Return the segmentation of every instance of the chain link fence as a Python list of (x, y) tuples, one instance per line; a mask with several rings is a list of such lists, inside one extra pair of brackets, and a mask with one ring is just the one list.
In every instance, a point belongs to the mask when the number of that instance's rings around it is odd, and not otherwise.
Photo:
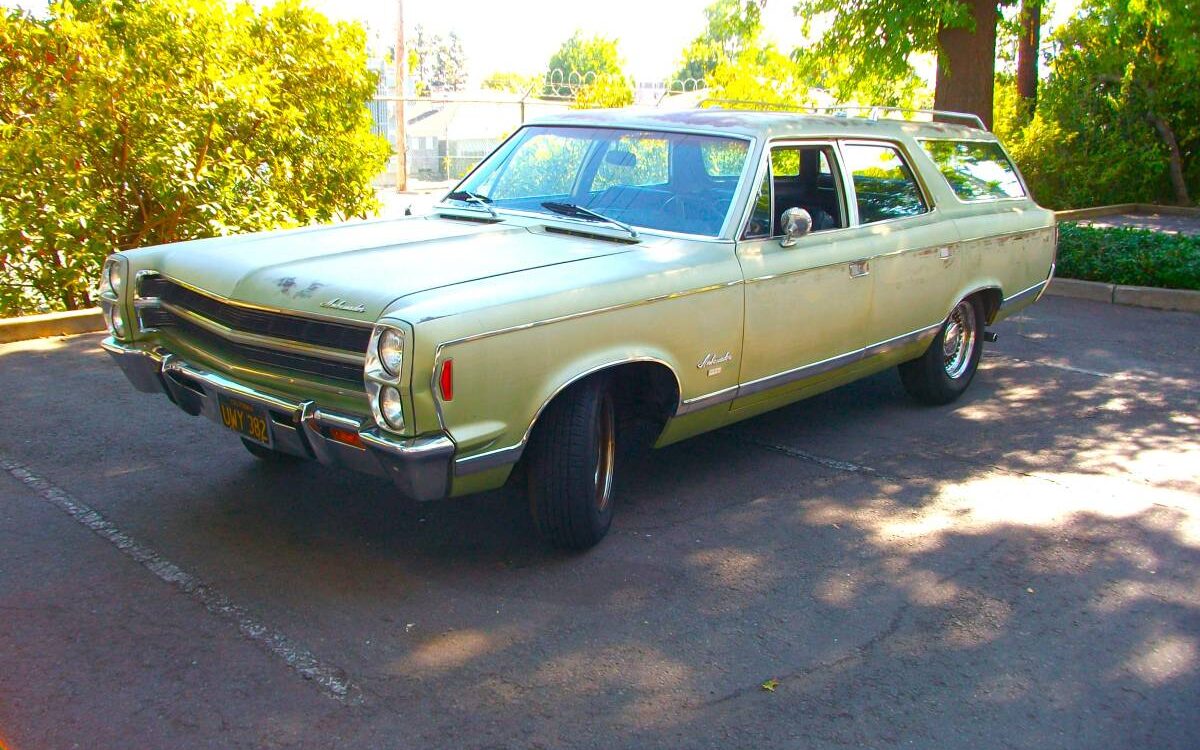
[[(565, 110), (571, 105), (571, 99), (530, 97), (493, 99), (445, 97), (441, 98), (400, 98), (380, 95), (369, 104), (375, 133), (387, 139), (394, 146), (397, 138), (396, 117), (398, 105), (403, 104), (408, 177), (410, 189), (436, 186), (457, 181), (527, 120)], [(386, 170), (375, 179), (376, 188), (396, 187), (397, 157), (393, 155)]]
[[(374, 131), (395, 147), (397, 136), (397, 107), (403, 105), (409, 190), (433, 189), (454, 184), (526, 121), (569, 109), (575, 102), (580, 90), (601, 80), (593, 73), (582, 74), (556, 71), (532, 83), (523, 94), (482, 95), (478, 92), (461, 95), (450, 93), (429, 97), (397, 97), (381, 83), (381, 91), (369, 104)], [(632, 89), (635, 105), (659, 107), (692, 106), (705, 93), (704, 80), (673, 81), (648, 83), (622, 79)], [(375, 180), (376, 189), (396, 188), (398, 158), (393, 154), (386, 169)]]

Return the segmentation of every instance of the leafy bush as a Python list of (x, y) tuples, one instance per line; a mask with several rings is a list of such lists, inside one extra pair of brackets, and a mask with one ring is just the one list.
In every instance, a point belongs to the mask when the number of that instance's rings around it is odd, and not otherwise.
[(1036, 199), (1048, 207), (1060, 209), (1131, 202), (1190, 203), (1200, 191), (1200, 90), (1195, 82), (1200, 69), (1200, 18), (1193, 0), (1083, 0), (1080, 12), (1056, 30), (1051, 40), (1050, 76), (1041, 84), (1035, 113), (1019, 104), (1011, 75), (998, 79), (994, 106), (995, 128), (1024, 174)]
[(200, 0), (60, 0), (43, 20), (14, 10), (0, 10), (0, 196), (0, 315), (83, 307), (104, 256), (114, 250), (363, 215), (377, 206), (371, 183), (389, 153), (385, 141), (373, 135), (366, 104), (375, 90), (377, 76), (366, 67), (365, 34), (359, 25), (338, 24), (292, 0), (261, 8)]
[(1200, 290), (1200, 237), (1178, 235), (1128, 228), (1095, 228), (1064, 222), (1060, 226), (1057, 268), (1056, 274), (1060, 277), (1129, 285)]

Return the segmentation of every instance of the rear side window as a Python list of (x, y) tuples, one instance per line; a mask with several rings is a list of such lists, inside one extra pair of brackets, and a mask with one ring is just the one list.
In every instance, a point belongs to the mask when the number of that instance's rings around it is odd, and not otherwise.
[(939, 140), (924, 140), (921, 144), (958, 197), (965, 201), (992, 200), (1024, 197), (1025, 193), (1020, 183), (1015, 169), (998, 143), (990, 142)]
[(865, 224), (918, 215), (926, 212), (928, 208), (911, 169), (897, 149), (888, 144), (843, 144), (842, 152), (848, 168), (852, 175), (859, 215), (860, 223)]

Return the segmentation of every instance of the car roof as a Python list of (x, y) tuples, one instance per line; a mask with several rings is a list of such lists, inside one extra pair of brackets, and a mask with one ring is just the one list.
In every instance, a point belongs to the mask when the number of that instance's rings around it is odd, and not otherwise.
[(996, 137), (988, 131), (957, 124), (884, 118), (879, 119), (857, 116), (830, 116), (781, 111), (757, 111), (714, 108), (671, 110), (640, 108), (573, 110), (529, 120), (528, 125), (555, 125), (613, 127), (653, 130), (682, 130), (768, 139), (787, 137), (860, 137), (895, 138), (904, 136), (920, 138), (947, 138), (994, 141)]

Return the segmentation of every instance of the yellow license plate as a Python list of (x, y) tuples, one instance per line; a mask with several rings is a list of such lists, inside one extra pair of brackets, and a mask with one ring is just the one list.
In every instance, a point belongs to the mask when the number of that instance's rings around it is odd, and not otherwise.
[(228, 428), (253, 441), (268, 447), (273, 447), (269, 416), (265, 409), (241, 400), (218, 394), (218, 403), (222, 423)]

